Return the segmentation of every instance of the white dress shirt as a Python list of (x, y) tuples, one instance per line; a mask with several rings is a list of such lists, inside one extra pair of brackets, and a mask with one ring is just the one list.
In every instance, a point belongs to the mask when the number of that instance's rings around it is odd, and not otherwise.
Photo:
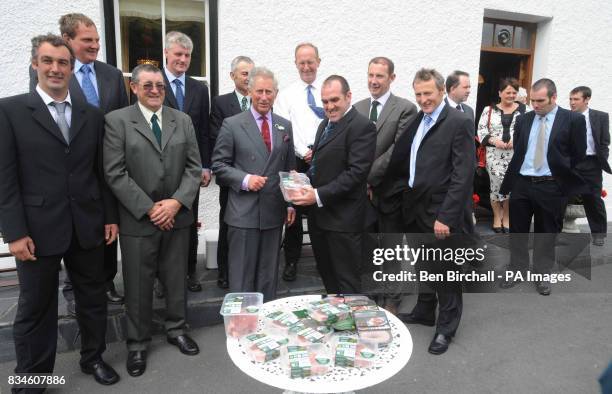
[(587, 142), (587, 146), (586, 155), (596, 155), (595, 143), (594, 141), (590, 119), (589, 109), (587, 107), (587, 110), (582, 113), (585, 116), (587, 133), (586, 136)]
[(370, 109), (369, 113), (371, 113), (372, 109), (372, 102), (376, 100), (379, 104), (377, 107), (377, 112), (378, 118), (379, 118), (385, 105), (389, 98), (391, 93), (389, 89), (388, 91), (377, 99), (376, 99), (372, 97), (370, 99)]
[[(57, 124), (58, 121), (58, 113), (56, 108), (52, 104), (57, 101), (51, 97), (38, 85), (36, 87), (37, 94), (38, 93), (47, 107), (52, 117)], [(65, 112), (64, 112), (67, 123), (70, 128), (71, 124), (72, 106), (70, 94), (68, 91), (66, 98), (59, 103), (64, 102), (69, 103), (65, 107)]]

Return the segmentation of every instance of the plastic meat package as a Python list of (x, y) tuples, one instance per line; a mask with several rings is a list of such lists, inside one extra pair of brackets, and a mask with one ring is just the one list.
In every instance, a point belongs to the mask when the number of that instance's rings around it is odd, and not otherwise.
[(253, 361), (263, 363), (278, 358), (281, 353), (281, 347), (287, 344), (288, 340), (284, 338), (272, 336), (265, 333), (255, 333), (244, 336), (242, 340), (247, 349), (247, 352)]
[(340, 303), (334, 305), (324, 300), (320, 300), (322, 301), (317, 301), (310, 304), (310, 309), (309, 314), (311, 318), (319, 322), (322, 322), (329, 325), (345, 319), (349, 317), (350, 309), (346, 304)]
[(332, 365), (332, 361), (329, 352), (324, 345), (312, 345), (308, 346), (288, 346), (282, 350), (282, 357), (281, 362), (290, 378), (303, 378), (313, 376), (323, 375), (330, 371)]
[(376, 346), (356, 338), (348, 336), (340, 336), (335, 338), (334, 355), (334, 362), (337, 367), (358, 367), (365, 368), (373, 365), (377, 352)]
[(257, 331), (258, 325), (259, 309), (263, 302), (263, 295), (260, 293), (230, 293), (225, 296), (220, 312), (224, 317), (226, 335), (235, 338), (239, 338), (243, 336)]
[(383, 311), (358, 311), (353, 313), (358, 334), (360, 339), (376, 344), (379, 346), (384, 346), (392, 341), (392, 334), (390, 325), (385, 312)]
[(300, 321), (298, 317), (292, 312), (276, 311), (266, 315), (266, 326), (267, 330), (273, 334), (286, 336), (289, 332), (290, 327), (291, 327)]
[(292, 202), (294, 198), (302, 195), (304, 190), (308, 188), (312, 188), (310, 181), (306, 174), (293, 171), (291, 172), (279, 172), (280, 181), (279, 183), (284, 199), (288, 202)]

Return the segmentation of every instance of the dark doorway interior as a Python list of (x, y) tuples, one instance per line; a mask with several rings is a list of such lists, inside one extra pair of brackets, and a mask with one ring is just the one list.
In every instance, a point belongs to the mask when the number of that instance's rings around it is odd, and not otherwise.
[(484, 83), (479, 83), (478, 87), (477, 98), (476, 119), (477, 123), (484, 107), (493, 103), (497, 103), (499, 99), (498, 91), (500, 79), (506, 77), (513, 77), (519, 79), (521, 68), (529, 56), (495, 52), (481, 51), (479, 74), (484, 79)]

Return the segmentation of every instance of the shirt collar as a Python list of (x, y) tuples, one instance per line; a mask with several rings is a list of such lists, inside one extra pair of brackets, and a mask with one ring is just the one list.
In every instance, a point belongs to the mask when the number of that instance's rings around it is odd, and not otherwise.
[[(255, 120), (259, 120), (262, 115), (258, 112), (255, 110), (253, 106), (251, 106), (250, 109), (251, 113), (255, 119)], [(271, 111), (267, 111), (269, 112), (265, 115), (264, 115), (269, 122), (272, 123)]]
[(447, 99), (449, 105), (456, 109), (457, 105), (461, 104), (459, 103), (458, 103), (451, 99), (450, 96), (446, 96), (446, 100)]
[(555, 107), (545, 115), (546, 120), (549, 122), (553, 121), (555, 117), (559, 107), (558, 105), (555, 105)]
[[(43, 101), (47, 106), (54, 102), (56, 102), (57, 101), (50, 96), (41, 88), (39, 84), (35, 87), (38, 94), (39, 94)], [(66, 102), (71, 106), (72, 106), (71, 99), (69, 91), (68, 91), (66, 96), (64, 100), (58, 102)]]
[(391, 93), (389, 89), (388, 91), (377, 99), (374, 99), (372, 96), (370, 100), (371, 103), (375, 100), (379, 102), (381, 107), (384, 107), (389, 98)]
[(159, 122), (161, 128), (161, 120), (162, 110), (163, 106), (160, 107), (158, 111), (154, 112), (149, 109), (143, 105), (139, 102), (138, 101), (138, 106), (140, 109), (143, 115), (148, 123), (151, 123), (151, 117), (155, 114), (157, 115)]
[[(85, 64), (76, 59), (75, 57), (74, 72), (79, 72), (81, 71), (81, 67)], [(95, 71), (94, 62), (89, 63), (87, 64), (89, 65), (93, 75), (95, 76), (96, 75)]]
[(310, 85), (311, 86), (316, 90), (318, 90), (320, 89), (319, 85), (320, 86), (318, 79), (316, 79), (311, 83), (309, 84), (300, 79), (299, 78), (299, 83), (302, 85), (304, 90)]
[(443, 100), (429, 116), (431, 117), (434, 122), (436, 122), (439, 116), (443, 109), (446, 104)]
[(164, 66), (164, 71), (167, 78), (170, 83), (173, 83), (174, 80), (177, 79), (182, 83), (182, 86), (185, 86), (185, 81), (186, 77), (185, 73), (184, 73), (179, 76), (178, 77), (173, 74), (165, 67)]
[(250, 103), (250, 98), (247, 94), (246, 96), (241, 94), (238, 90), (236, 90), (234, 91), (238, 99), (238, 101), (241, 105), (242, 101), (242, 100), (245, 96), (247, 98), (247, 102)]

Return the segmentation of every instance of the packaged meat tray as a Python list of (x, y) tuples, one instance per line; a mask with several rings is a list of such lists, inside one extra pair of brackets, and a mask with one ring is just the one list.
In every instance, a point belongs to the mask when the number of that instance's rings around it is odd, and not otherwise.
[(220, 312), (224, 319), (225, 329), (227, 337), (239, 338), (243, 336), (257, 331), (258, 325), (259, 309), (263, 302), (263, 294), (259, 293), (228, 293), (225, 297)]
[(385, 346), (392, 341), (392, 334), (390, 325), (385, 312), (383, 311), (356, 311), (353, 314), (359, 338), (365, 341), (376, 344), (378, 346)]
[(290, 328), (301, 320), (292, 312), (276, 311), (266, 315), (266, 328), (271, 334), (287, 336)]
[(282, 346), (287, 344), (287, 339), (273, 336), (263, 333), (255, 333), (244, 336), (242, 340), (247, 348), (247, 352), (253, 361), (261, 363), (276, 359), (280, 356), (281, 348)]
[(324, 300), (320, 300), (322, 301), (317, 301), (310, 304), (311, 310), (310, 308), (309, 314), (311, 318), (319, 322), (322, 322), (329, 325), (339, 321), (347, 318), (350, 312), (350, 308), (346, 304), (340, 303), (334, 305)]
[(323, 345), (312, 345), (308, 346), (288, 346), (282, 350), (282, 356), (281, 361), (290, 378), (302, 378), (326, 374), (332, 367), (332, 361), (329, 353)]
[(306, 174), (296, 172), (292, 171), (293, 172), (279, 172), (280, 181), (279, 184), (285, 201), (290, 202), (296, 197), (302, 195), (304, 189), (308, 188), (312, 188), (309, 179)]
[(376, 346), (360, 340), (356, 338), (347, 336), (338, 336), (336, 339), (334, 349), (334, 362), (337, 367), (361, 367), (363, 368), (372, 366), (377, 353)]

